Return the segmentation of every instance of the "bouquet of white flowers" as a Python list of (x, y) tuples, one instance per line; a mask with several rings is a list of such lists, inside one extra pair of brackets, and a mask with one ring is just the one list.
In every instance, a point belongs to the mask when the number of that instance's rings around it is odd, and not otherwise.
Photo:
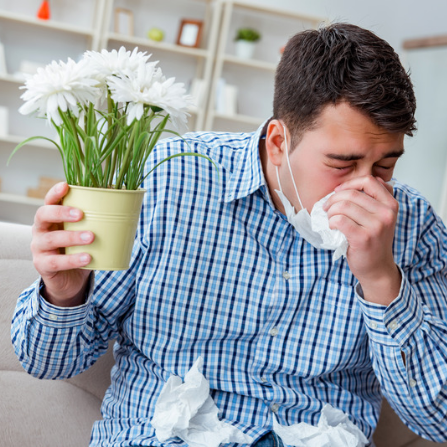
[[(150, 56), (135, 49), (131, 52), (122, 47), (117, 51), (87, 51), (79, 62), (68, 59), (67, 63), (54, 61), (26, 81), (22, 98), (26, 103), (18, 110), (23, 114), (37, 113), (41, 117), (45, 117), (55, 128), (59, 136), (59, 142), (40, 136), (28, 138), (16, 147), (10, 157), (22, 146), (35, 139), (46, 139), (53, 143), (60, 152), (67, 182), (71, 185), (132, 190), (136, 190), (145, 178), (144, 165), (162, 132), (179, 133), (167, 129), (167, 123), (172, 122), (175, 128), (186, 124), (191, 97), (185, 94), (184, 84), (175, 82), (175, 78), (166, 79), (156, 62), (148, 62)], [(177, 154), (169, 158), (185, 155), (204, 156), (190, 152)]]

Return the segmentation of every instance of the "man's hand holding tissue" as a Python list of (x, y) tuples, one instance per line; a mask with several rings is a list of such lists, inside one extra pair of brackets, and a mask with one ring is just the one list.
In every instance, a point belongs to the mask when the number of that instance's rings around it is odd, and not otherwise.
[(392, 194), (392, 187), (379, 178), (370, 175), (356, 178), (343, 183), (335, 189), (335, 194), (329, 198), (324, 207), (328, 214), (330, 228), (340, 230), (347, 238), (349, 245), (347, 253), (347, 260), (352, 272), (361, 284), (365, 300), (379, 304), (388, 305), (398, 296), (401, 283), (401, 274), (394, 261), (392, 249), (395, 228), (398, 212), (398, 204)]

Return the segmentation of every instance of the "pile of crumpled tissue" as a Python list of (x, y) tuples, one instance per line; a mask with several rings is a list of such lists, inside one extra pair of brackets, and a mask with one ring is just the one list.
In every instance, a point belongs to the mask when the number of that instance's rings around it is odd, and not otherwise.
[(369, 441), (360, 429), (350, 421), (347, 415), (342, 411), (327, 404), (323, 407), (317, 427), (306, 423), (300, 423), (289, 426), (281, 426), (275, 419), (273, 426), (275, 433), (283, 440), (284, 445), (298, 447), (364, 447)]
[(173, 437), (178, 437), (191, 447), (217, 447), (221, 444), (230, 443), (251, 444), (253, 439), (235, 427), (218, 419), (218, 409), (210, 395), (209, 383), (201, 373), (201, 369), (203, 365), (203, 360), (200, 356), (185, 376), (183, 384), (181, 378), (177, 376), (171, 376), (163, 388), (156, 404), (154, 416), (151, 422), (158, 440), (162, 442)]
[[(151, 423), (155, 430), (156, 436), (161, 443), (173, 437), (181, 438), (189, 447), (217, 447), (221, 444), (229, 443), (250, 444), (254, 442), (253, 438), (233, 426), (218, 419), (219, 410), (215, 404), (209, 393), (210, 389), (208, 381), (201, 372), (203, 364), (203, 358), (199, 357), (185, 376), (184, 383), (179, 376), (171, 376), (164, 386), (156, 403), (154, 416)], [(369, 442), (364, 434), (349, 419), (345, 413), (326, 404), (323, 408), (317, 427), (303, 422), (289, 426), (282, 426), (274, 419), (273, 428), (286, 446), (303, 447), (363, 447)]]

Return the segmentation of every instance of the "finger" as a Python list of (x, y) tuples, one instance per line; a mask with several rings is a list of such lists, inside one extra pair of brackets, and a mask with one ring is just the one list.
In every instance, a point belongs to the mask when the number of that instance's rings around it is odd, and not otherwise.
[(54, 224), (66, 222), (76, 222), (82, 219), (83, 215), (82, 211), (76, 208), (59, 205), (44, 205), (37, 210), (34, 221), (33, 229), (38, 232), (47, 231), (54, 228)]
[(378, 177), (377, 176), (377, 180), (384, 185), (384, 187), (388, 190), (390, 194), (394, 196), (394, 190), (392, 182), (385, 182), (382, 178)]
[(91, 244), (94, 239), (94, 234), (89, 231), (53, 231), (51, 232), (47, 232), (34, 239), (32, 243), (32, 249), (33, 253), (42, 252), (49, 252), (68, 247), (75, 246), (81, 246)]
[[(369, 212), (373, 212), (377, 210), (381, 203), (362, 191), (354, 189), (347, 190), (342, 190), (337, 192), (330, 197), (328, 199), (325, 203), (323, 208), (328, 211), (336, 204), (341, 202), (350, 202), (354, 203), (359, 206), (369, 211)], [(346, 203), (346, 207), (348, 204)]]
[(61, 203), (62, 198), (66, 195), (69, 189), (68, 183), (64, 182), (60, 182), (53, 186), (47, 193), (45, 197), (45, 205), (53, 205)]
[(335, 192), (351, 189), (363, 191), (370, 196), (382, 202), (387, 202), (393, 198), (389, 190), (385, 187), (384, 183), (379, 181), (378, 179), (371, 175), (359, 177), (348, 181), (340, 185), (335, 188)]
[(329, 221), (331, 221), (331, 218), (335, 216), (344, 216), (348, 218), (357, 225), (362, 226), (366, 226), (370, 222), (373, 217), (373, 213), (369, 211), (369, 210), (350, 199), (345, 200), (341, 200), (337, 201), (330, 206), (327, 213)]
[(345, 235), (350, 245), (357, 240), (362, 240), (365, 232), (366, 227), (361, 225), (360, 225), (349, 217), (345, 215), (339, 214), (329, 217), (329, 228), (338, 230)]
[[(371, 214), (378, 214), (389, 208), (393, 211), (397, 211), (397, 207), (392, 206), (388, 203), (385, 204), (375, 199), (362, 191), (354, 190), (347, 190), (343, 191), (340, 191), (331, 196), (324, 205), (323, 208), (326, 212), (332, 211), (332, 215), (338, 213), (344, 214), (344, 208), (349, 209), (351, 203), (356, 205)], [(336, 204), (338, 204), (337, 208), (333, 209)]]
[(34, 262), (36, 269), (40, 272), (42, 276), (51, 276), (58, 272), (76, 269), (87, 266), (91, 261), (91, 256), (87, 253), (80, 253), (69, 255), (61, 254), (52, 254), (41, 256)]
[(352, 190), (338, 192), (328, 199), (329, 205), (327, 211), (329, 220), (332, 216), (343, 215), (350, 218), (354, 222), (361, 226), (373, 228), (382, 229), (390, 227), (394, 227), (398, 211), (398, 204), (393, 200), (393, 204), (384, 204), (365, 194), (359, 191)]

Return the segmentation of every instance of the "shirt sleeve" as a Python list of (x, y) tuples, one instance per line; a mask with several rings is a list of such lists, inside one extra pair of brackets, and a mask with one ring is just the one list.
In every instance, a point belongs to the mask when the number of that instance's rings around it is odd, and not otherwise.
[(63, 308), (48, 303), (40, 294), (40, 279), (20, 295), (12, 321), (11, 336), (16, 354), (25, 370), (33, 376), (43, 379), (60, 379), (74, 376), (89, 368), (107, 350), (109, 341), (118, 336), (120, 326), (131, 309), (135, 299), (135, 278), (142, 251), (137, 238), (134, 246), (129, 270), (118, 272), (97, 272), (91, 276), (89, 294), (86, 304), (72, 308)]
[(447, 232), (441, 221), (432, 211), (424, 215), (425, 225), (421, 230), (410, 264), (401, 267), (402, 279), (401, 288), (398, 296), (388, 307), (368, 302), (363, 299), (360, 284), (356, 289), (358, 299), (364, 315), (366, 328), (369, 336), (372, 365), (382, 388), (382, 392), (401, 419), (417, 434), (436, 442), (447, 441), (447, 266)]
[[(150, 240), (148, 236), (157, 207), (165, 195), (165, 185), (159, 186), (156, 172), (144, 181), (142, 187), (147, 190), (141, 212), (130, 263), (129, 269), (122, 271), (96, 272), (90, 286), (90, 294), (85, 304), (74, 308), (60, 308), (45, 301), (39, 294), (39, 282), (35, 283), (20, 295), (13, 317), (11, 335), (15, 351), (25, 370), (35, 377), (49, 379), (65, 378), (73, 376), (89, 368), (108, 349), (109, 341), (120, 337), (126, 320), (132, 316), (136, 300), (138, 284), (145, 272), (145, 264)], [(168, 155), (167, 150), (171, 145), (177, 153), (180, 149), (173, 143), (169, 144), (165, 142), (157, 145), (152, 154), (151, 162), (146, 168), (147, 172)]]

